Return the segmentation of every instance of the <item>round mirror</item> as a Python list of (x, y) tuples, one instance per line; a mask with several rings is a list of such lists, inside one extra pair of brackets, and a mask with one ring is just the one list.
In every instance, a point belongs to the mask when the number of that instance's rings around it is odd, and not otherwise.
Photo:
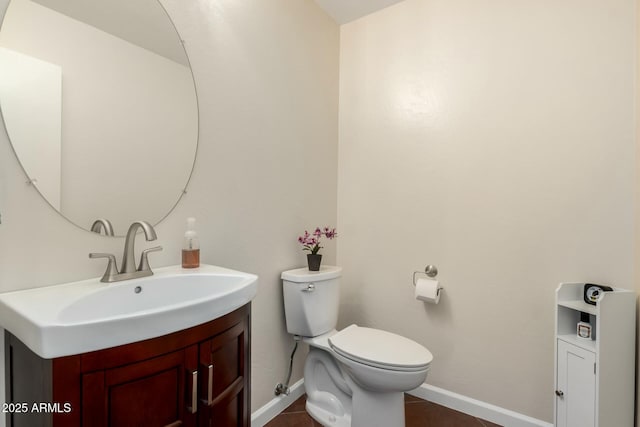
[(155, 224), (169, 213), (183, 194), (190, 177), (196, 154), (198, 134), (198, 110), (193, 76), (181, 41), (164, 8), (155, 0), (11, 0), (0, 29), (0, 109), (13, 149), (29, 180), (52, 207), (76, 225), (89, 230), (99, 218), (111, 223), (116, 235), (124, 235), (130, 223), (136, 220), (145, 220)]

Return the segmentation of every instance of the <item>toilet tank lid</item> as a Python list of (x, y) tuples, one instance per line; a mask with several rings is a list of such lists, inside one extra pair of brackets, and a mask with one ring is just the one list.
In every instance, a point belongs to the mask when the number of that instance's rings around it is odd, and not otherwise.
[(306, 267), (286, 271), (282, 272), (281, 277), (284, 280), (301, 283), (329, 280), (340, 277), (341, 275), (342, 268), (337, 266), (321, 266), (319, 271), (311, 271)]

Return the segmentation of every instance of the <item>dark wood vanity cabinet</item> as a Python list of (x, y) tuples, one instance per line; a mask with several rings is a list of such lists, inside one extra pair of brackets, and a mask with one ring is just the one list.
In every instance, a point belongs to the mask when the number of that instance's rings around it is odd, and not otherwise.
[(7, 410), (7, 425), (12, 427), (61, 426), (119, 427), (123, 426), (250, 427), (250, 303), (239, 309), (213, 321), (165, 336), (99, 351), (49, 360), (38, 357), (15, 337), (7, 332), (5, 337)]

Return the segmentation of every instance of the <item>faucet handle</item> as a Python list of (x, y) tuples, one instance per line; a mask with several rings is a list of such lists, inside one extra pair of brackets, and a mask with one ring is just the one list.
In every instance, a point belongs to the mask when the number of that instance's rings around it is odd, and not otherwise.
[(142, 251), (140, 262), (137, 271), (149, 271), (151, 270), (149, 265), (148, 258), (148, 254), (151, 252), (161, 251), (163, 249), (162, 246), (157, 246), (155, 247), (149, 248)]
[(100, 282), (112, 282), (114, 277), (118, 274), (115, 255), (107, 253), (89, 253), (89, 258), (95, 259), (96, 258), (108, 258), (108, 263), (107, 268)]

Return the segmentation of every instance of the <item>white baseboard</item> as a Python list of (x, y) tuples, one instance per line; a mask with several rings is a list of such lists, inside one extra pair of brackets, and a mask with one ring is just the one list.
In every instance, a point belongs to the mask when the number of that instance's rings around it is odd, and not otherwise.
[(408, 394), (464, 413), (506, 427), (553, 427), (553, 424), (546, 422), (512, 411), (455, 393), (433, 386), (424, 383), (423, 385), (407, 393)]
[(279, 414), (291, 404), (304, 394), (304, 380), (302, 378), (290, 387), (290, 391), (289, 395), (283, 395), (274, 397), (273, 399), (263, 406), (252, 413), (251, 418), (251, 427), (262, 427)]

